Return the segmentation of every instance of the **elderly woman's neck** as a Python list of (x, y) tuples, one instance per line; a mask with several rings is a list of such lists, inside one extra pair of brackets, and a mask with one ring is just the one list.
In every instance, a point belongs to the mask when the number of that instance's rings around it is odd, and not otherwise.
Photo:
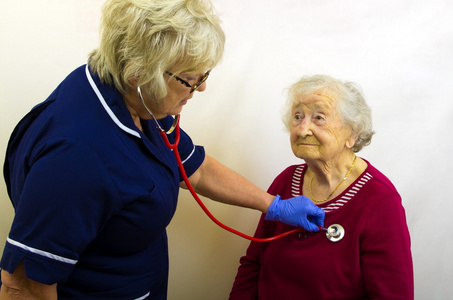
[(348, 177), (353, 170), (356, 163), (356, 157), (354, 153), (348, 151), (348, 152), (336, 158), (333, 158), (328, 161), (310, 160), (306, 160), (310, 172), (311, 172), (310, 176), (314, 176), (314, 179), (318, 184), (326, 186), (336, 185), (346, 177)]
[(303, 194), (308, 196), (315, 204), (320, 204), (331, 200), (339, 195), (351, 184), (355, 181), (366, 168), (367, 166), (366, 162), (359, 158), (351, 151), (350, 155), (346, 155), (340, 159), (332, 159), (328, 161), (306, 160), (308, 167), (309, 167), (304, 176), (303, 189)]

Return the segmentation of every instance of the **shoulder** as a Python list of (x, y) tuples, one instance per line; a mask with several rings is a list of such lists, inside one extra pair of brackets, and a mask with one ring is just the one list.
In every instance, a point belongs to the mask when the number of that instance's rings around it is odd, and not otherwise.
[(389, 178), (376, 168), (367, 161), (368, 165), (367, 169), (365, 171), (357, 183), (358, 184), (364, 186), (360, 189), (364, 192), (363, 196), (366, 197), (368, 205), (370, 205), (370, 209), (376, 213), (376, 210), (382, 210), (393, 209), (402, 207), (402, 200), (401, 196)]
[(366, 172), (373, 178), (374, 183), (380, 187), (380, 188), (389, 190), (390, 191), (395, 191), (396, 193), (396, 189), (392, 182), (391, 182), (389, 178), (376, 168), (368, 161), (364, 160), (367, 162), (368, 166), (365, 171)]
[(269, 193), (274, 194), (280, 194), (284, 192), (289, 192), (292, 190), (288, 186), (293, 182), (300, 183), (301, 178), (302, 178), (307, 166), (306, 164), (298, 164), (296, 165), (292, 165), (284, 169), (280, 174), (276, 176), (268, 190)]
[(286, 168), (278, 175), (277, 176), (274, 181), (288, 180), (294, 176), (303, 176), (301, 175), (305, 172), (307, 165), (305, 164), (296, 164), (298, 165), (293, 165), (289, 166)]

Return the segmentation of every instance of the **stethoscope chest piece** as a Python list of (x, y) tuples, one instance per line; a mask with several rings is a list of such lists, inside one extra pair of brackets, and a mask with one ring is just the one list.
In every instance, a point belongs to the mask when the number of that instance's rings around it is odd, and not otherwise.
[(327, 239), (331, 241), (332, 242), (337, 242), (341, 240), (344, 236), (345, 232), (344, 228), (341, 225), (337, 224), (332, 224), (327, 228), (326, 235)]

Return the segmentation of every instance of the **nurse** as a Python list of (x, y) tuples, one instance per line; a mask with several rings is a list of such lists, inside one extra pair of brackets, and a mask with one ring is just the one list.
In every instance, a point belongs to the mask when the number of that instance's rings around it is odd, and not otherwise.
[[(168, 274), (168, 255), (166, 229), (176, 209), (179, 187), (184, 185), (172, 152), (164, 144), (155, 125), (139, 97), (139, 90), (145, 103), (166, 131), (171, 125), (174, 118), (197, 92), (205, 91), (209, 72), (220, 62), (224, 48), (224, 34), (209, 2), (200, 0), (109, 0), (103, 5), (101, 45), (89, 55), (88, 64), (75, 69), (51, 94), (48, 99), (34, 107), (17, 125), (8, 144), (4, 172), (9, 195), (15, 208), (15, 216), (0, 265), (2, 282), (0, 299), (19, 297), (32, 299), (166, 299)], [(198, 193), (219, 202), (261, 210), (269, 220), (280, 221), (312, 231), (323, 225), (324, 213), (306, 197), (295, 197), (284, 201), (264, 191), (207, 155), (202, 146), (195, 146), (186, 132), (182, 131), (179, 151), (190, 182)]]

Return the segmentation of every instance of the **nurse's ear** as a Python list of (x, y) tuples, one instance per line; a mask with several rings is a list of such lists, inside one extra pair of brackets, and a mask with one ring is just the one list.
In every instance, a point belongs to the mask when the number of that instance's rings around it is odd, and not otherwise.
[(130, 86), (134, 88), (135, 89), (139, 88), (138, 87), (138, 79), (134, 76), (132, 76), (128, 81)]

